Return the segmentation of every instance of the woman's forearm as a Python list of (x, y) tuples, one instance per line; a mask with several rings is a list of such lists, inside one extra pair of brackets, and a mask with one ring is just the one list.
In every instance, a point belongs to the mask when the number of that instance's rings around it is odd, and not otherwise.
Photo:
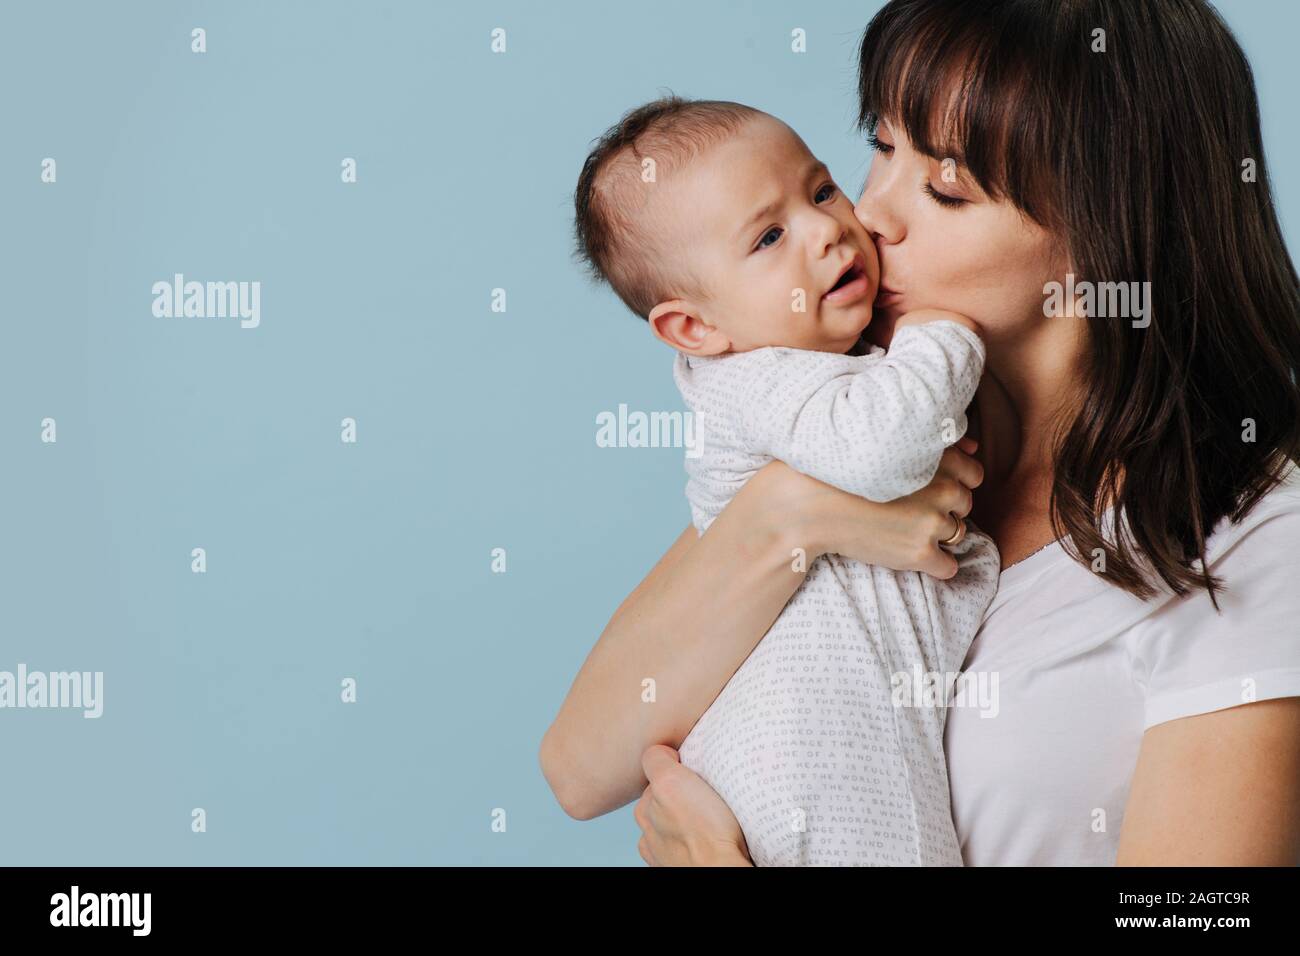
[[(615, 613), (578, 674), (542, 744), (540, 757), (544, 774), (567, 813), (584, 820), (611, 811), (637, 798), (647, 784), (639, 762), (646, 748), (657, 743), (676, 748), (756, 646), (805, 577), (791, 555), (798, 533), (788, 513), (780, 514), (765, 486), (771, 465), (749, 481), (699, 539), (690, 528)], [(813, 548), (800, 569), (816, 558)]]

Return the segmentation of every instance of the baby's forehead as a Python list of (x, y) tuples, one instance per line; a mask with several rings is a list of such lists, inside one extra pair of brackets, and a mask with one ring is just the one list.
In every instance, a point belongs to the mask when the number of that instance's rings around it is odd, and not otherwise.
[(728, 224), (748, 219), (756, 209), (803, 193), (808, 189), (810, 179), (828, 170), (796, 134), (783, 124), (774, 121), (773, 126), (757, 136), (735, 136), (676, 171), (679, 188), (667, 190), (662, 197), (672, 213), (689, 217), (702, 225), (706, 219)]
[(759, 205), (803, 189), (803, 173), (818, 162), (804, 142), (787, 124), (762, 113), (704, 147), (676, 154), (626, 149), (613, 165), (610, 186), (620, 197), (619, 205), (649, 240), (662, 249), (695, 240), (728, 238)]

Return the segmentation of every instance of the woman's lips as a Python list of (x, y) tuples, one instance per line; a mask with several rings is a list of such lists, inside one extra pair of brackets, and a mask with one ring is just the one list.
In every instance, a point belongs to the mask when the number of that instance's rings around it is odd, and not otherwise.
[(878, 307), (887, 307), (898, 303), (902, 298), (902, 293), (882, 286), (878, 288), (874, 304)]

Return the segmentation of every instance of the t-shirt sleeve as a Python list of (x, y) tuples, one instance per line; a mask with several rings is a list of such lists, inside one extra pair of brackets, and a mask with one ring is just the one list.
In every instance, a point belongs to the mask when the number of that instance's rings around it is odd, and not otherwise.
[(1300, 548), (1300, 506), (1268, 516), (1230, 545), (1217, 559), (1211, 555), (1210, 571), (1223, 579), (1226, 589), (1217, 595), (1223, 614), (1216, 613), (1204, 589), (1171, 604), (1136, 642), (1140, 672), (1145, 672), (1147, 690), (1144, 729), (1176, 718), (1197, 715), (1262, 700), (1300, 696)]

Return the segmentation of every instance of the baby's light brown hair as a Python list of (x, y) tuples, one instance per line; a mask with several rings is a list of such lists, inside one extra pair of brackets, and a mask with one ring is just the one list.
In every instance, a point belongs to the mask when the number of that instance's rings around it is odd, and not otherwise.
[(646, 204), (654, 182), (644, 179), (644, 159), (652, 158), (655, 180), (739, 130), (748, 121), (763, 114), (754, 108), (730, 101), (693, 100), (670, 94), (631, 110), (601, 136), (584, 163), (575, 192), (575, 255), (586, 264), (593, 277), (607, 282), (631, 310), (645, 320), (658, 303), (699, 289), (700, 283), (679, 262), (672, 272), (665, 266), (674, 256), (673, 243), (656, 231)]

